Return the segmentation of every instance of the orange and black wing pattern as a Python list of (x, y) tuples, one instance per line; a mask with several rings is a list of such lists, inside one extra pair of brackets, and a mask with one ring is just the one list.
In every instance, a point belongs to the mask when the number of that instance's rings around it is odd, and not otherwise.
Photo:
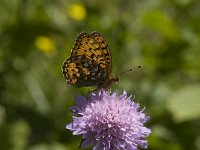
[(103, 36), (99, 33), (97, 32), (92, 32), (91, 34), (85, 33), (87, 32), (83, 32), (78, 35), (73, 48), (72, 47), (71, 56), (63, 63), (62, 70), (63, 74), (66, 79), (67, 83), (75, 86), (76, 87), (92, 86), (96, 86), (98, 87), (108, 80), (109, 77), (112, 72), (112, 64), (111, 53), (108, 47), (108, 45), (106, 41)]

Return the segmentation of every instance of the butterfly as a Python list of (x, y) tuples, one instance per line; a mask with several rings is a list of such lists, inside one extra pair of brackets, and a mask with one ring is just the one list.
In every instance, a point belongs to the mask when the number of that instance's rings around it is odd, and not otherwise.
[[(69, 58), (65, 61), (64, 62), (62, 68), (63, 75), (66, 79), (67, 83), (75, 86), (76, 87), (96, 86), (98, 90), (102, 88), (106, 89), (113, 83), (117, 83), (119, 80), (119, 75), (121, 75), (133, 70), (134, 69), (130, 69), (119, 74), (117, 76), (112, 73), (112, 63), (111, 52), (105, 39), (101, 34), (95, 31), (90, 34), (83, 32), (78, 35), (75, 41), (75, 43), (71, 51), (71, 54)], [(139, 69), (142, 66), (138, 66)]]
[(90, 34), (89, 34), (85, 32), (81, 32), (77, 37), (74, 45), (71, 51), (71, 54), (69, 58), (63, 63), (62, 70), (63, 75), (66, 79), (67, 83), (72, 85), (76, 87), (80, 87), (95, 86), (99, 89), (103, 88), (105, 89), (109, 87), (112, 83), (114, 83), (118, 82), (119, 78), (112, 73), (112, 63), (111, 52), (105, 39), (101, 34), (95, 31)]

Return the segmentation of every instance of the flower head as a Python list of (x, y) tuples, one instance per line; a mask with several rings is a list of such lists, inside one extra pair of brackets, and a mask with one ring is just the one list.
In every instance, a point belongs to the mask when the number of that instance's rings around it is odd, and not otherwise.
[(151, 130), (144, 126), (144, 123), (150, 118), (143, 113), (144, 109), (140, 110), (140, 106), (130, 99), (132, 98), (127, 96), (126, 90), (119, 96), (117, 91), (111, 94), (112, 93), (102, 90), (98, 92), (89, 94), (88, 97), (81, 96), (77, 96), (75, 99), (77, 106), (72, 107), (72, 111), (78, 116), (73, 116), (73, 121), (65, 127), (72, 131), (74, 135), (82, 135), (83, 139), (81, 146), (83, 148), (87, 147), (90, 144), (92, 144), (94, 150), (112, 150), (117, 149), (136, 150), (138, 147), (143, 148), (147, 148), (147, 142), (144, 138), (148, 136), (151, 132)]
[(71, 4), (66, 7), (67, 8), (67, 12), (70, 17), (75, 20), (80, 21), (84, 20), (86, 18), (87, 14), (87, 13), (86, 9), (84, 5), (80, 3), (73, 3), (75, 4)]

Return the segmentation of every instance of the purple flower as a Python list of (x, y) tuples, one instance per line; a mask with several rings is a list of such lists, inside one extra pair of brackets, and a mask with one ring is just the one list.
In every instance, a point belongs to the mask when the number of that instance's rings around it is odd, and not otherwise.
[(78, 116), (73, 116), (73, 122), (69, 124), (65, 127), (72, 131), (74, 135), (82, 135), (83, 139), (81, 144), (81, 148), (84, 148), (92, 144), (94, 150), (136, 150), (139, 148), (147, 148), (147, 140), (144, 139), (151, 133), (151, 130), (144, 126), (144, 123), (148, 121), (149, 117), (144, 113), (144, 109), (140, 110), (140, 106), (131, 99), (131, 95), (129, 98), (125, 90), (120, 96), (117, 91), (113, 93), (102, 90), (98, 92), (89, 94), (88, 97), (81, 96), (77, 96), (75, 99), (77, 106), (73, 106), (72, 111)]

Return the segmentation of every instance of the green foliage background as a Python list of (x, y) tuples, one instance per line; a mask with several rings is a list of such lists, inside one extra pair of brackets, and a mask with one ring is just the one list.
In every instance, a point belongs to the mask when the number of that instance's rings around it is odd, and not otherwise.
[[(129, 94), (136, 95), (136, 100), (143, 108), (145, 105), (147, 114), (151, 116), (151, 120), (148, 122), (147, 126), (152, 129), (152, 133), (148, 139), (150, 150), (195, 150), (200, 149), (200, 1), (196, 0), (117, 0), (76, 1), (58, 0), (57, 1), (45, 0), (25, 1), (27, 0), (0, 0), (0, 120), (0, 150), (68, 150), (77, 149), (82, 137), (74, 136), (65, 129), (65, 124), (71, 122), (71, 115), (69, 107), (74, 105), (74, 96), (78, 94), (86, 94), (89, 88), (81, 88), (77, 89), (71, 86), (66, 84), (65, 80), (62, 75), (61, 68), (63, 62), (69, 55), (75, 39), (78, 33), (85, 31), (90, 32), (95, 30), (103, 34), (107, 40), (112, 51), (113, 65), (113, 72), (116, 74), (125, 70), (141, 65), (142, 69), (129, 73), (123, 76), (118, 84), (111, 86), (112, 90), (118, 89), (121, 93), (121, 89), (126, 89)], [(36, 41), (41, 37), (46, 37), (49, 42), (50, 48), (46, 50), (42, 48), (43, 42), (39, 42), (39, 47)], [(78, 4), (82, 9), (77, 9), (73, 12), (72, 6), (77, 6)]]

